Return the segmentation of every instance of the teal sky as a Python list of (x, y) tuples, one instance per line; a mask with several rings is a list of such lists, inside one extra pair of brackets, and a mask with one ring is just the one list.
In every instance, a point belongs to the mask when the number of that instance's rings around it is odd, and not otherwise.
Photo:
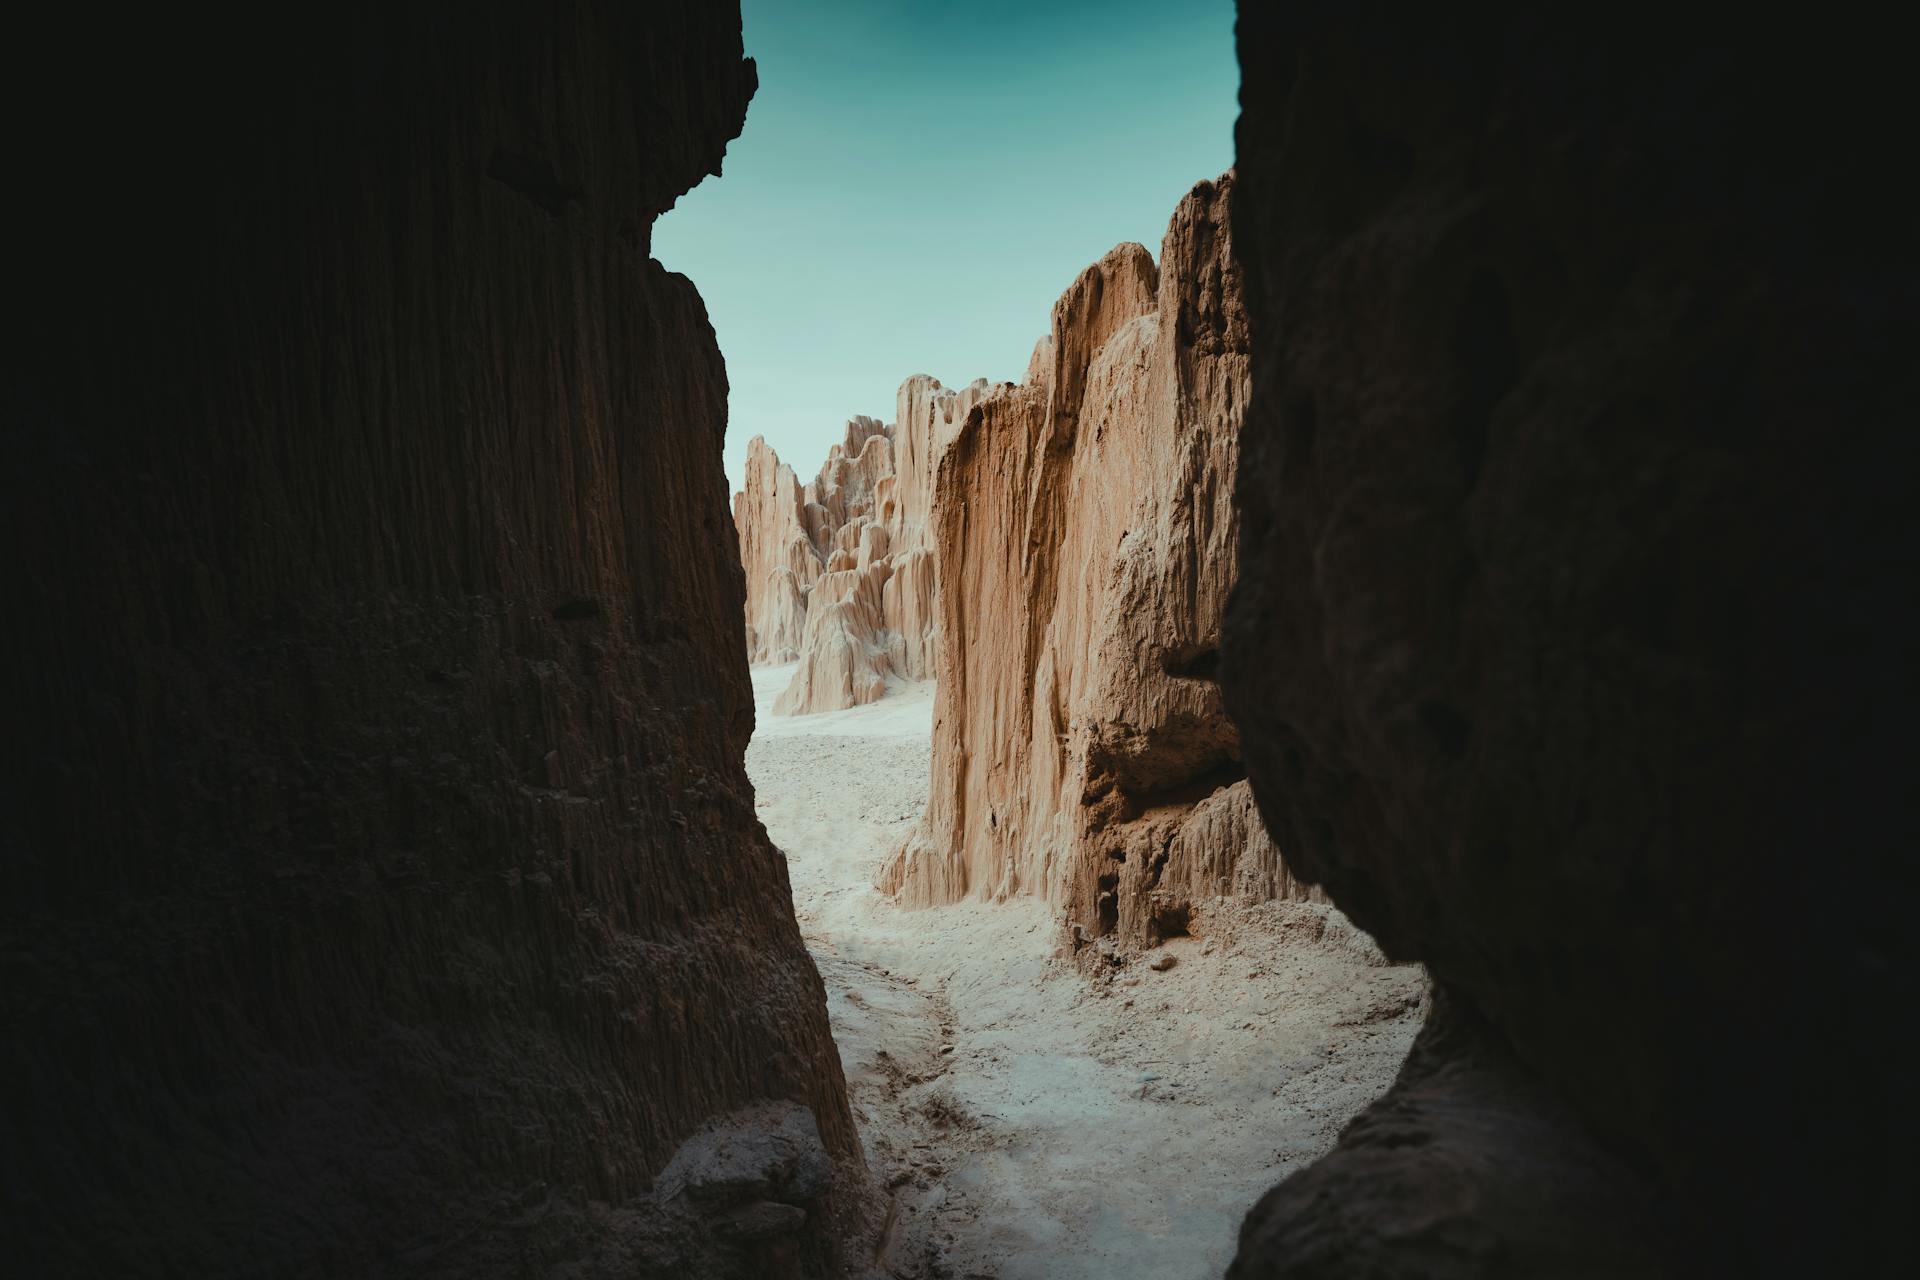
[(761, 433), (803, 478), (810, 477), (852, 414), (893, 420), (894, 390), (909, 374), (928, 372), (952, 387), (977, 377), (1018, 381), (1055, 300), (1081, 269), (1121, 241), (1140, 241), (1155, 253), (1179, 197), (1230, 167), (1238, 87), (1231, 0), (1025, 0), (743, 0), (745, 46), (758, 65), (760, 86), (719, 178), (709, 177), (655, 225), (653, 255), (694, 281), (704, 297), (727, 363), (732, 395), (725, 467), (737, 490), (747, 441)]

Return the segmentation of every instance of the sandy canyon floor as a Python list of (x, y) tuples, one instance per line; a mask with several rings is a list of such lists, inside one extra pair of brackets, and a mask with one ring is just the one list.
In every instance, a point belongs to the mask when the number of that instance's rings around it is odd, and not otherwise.
[(1411, 1042), (1424, 1006), (1424, 975), (1418, 967), (1386, 966), (1367, 938), (1329, 908), (1310, 904), (1218, 905), (1196, 912), (1193, 936), (1169, 942), (1170, 970), (1135, 963), (1089, 979), (1066, 959), (1050, 909), (1032, 900), (902, 911), (871, 887), (875, 871), (916, 822), (927, 794), (933, 686), (904, 684), (870, 707), (807, 717), (773, 717), (770, 707), (794, 668), (754, 670), (757, 729), (746, 758), (762, 820), (788, 861), (800, 925), (826, 982), (832, 1022), (875, 1181), (891, 1195), (887, 1228), (873, 1251), (878, 1276), (1074, 1280), (1219, 1276), (1231, 1256), (1241, 1216), (1268, 1187), (1329, 1148), (1348, 1119), (1386, 1088)]

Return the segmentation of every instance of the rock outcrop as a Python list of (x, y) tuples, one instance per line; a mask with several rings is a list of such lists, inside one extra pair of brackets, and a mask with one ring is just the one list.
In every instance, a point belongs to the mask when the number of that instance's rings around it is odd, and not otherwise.
[(808, 517), (807, 499), (791, 468), (781, 462), (760, 436), (749, 442), (743, 489), (733, 497), (733, 515), (746, 582), (746, 646), (750, 664), (782, 664), (798, 660), (805, 619), (807, 595), (823, 568)]
[[(46, 193), (14, 210), (27, 255), (11, 270), (2, 361), (5, 700), (0, 703), (0, 966), (0, 1187), (8, 1268), (31, 1275), (778, 1275), (829, 1270), (829, 1242), (860, 1160), (819, 980), (795, 926), (784, 864), (757, 821), (742, 759), (753, 717), (722, 465), (727, 376), (694, 285), (649, 260), (651, 221), (720, 162), (755, 85), (735, 5), (342, 3), (305, 11), (299, 38), (228, 58), (237, 27), (205, 11), (42, 12), (4, 89), (15, 157)], [(661, 1171), (708, 1166), (719, 1142), (746, 1172), (672, 1197)]]
[(863, 705), (884, 696), (888, 683), (888, 628), (883, 591), (893, 569), (878, 512), (883, 487), (890, 491), (894, 475), (891, 426), (861, 415), (848, 421), (844, 440), (832, 446), (825, 464), (803, 491), (812, 549), (820, 571), (805, 596), (797, 658), (801, 665), (773, 707), (775, 715), (806, 714)]
[(776, 715), (812, 714), (866, 704), (884, 696), (891, 676), (912, 680), (932, 678), (938, 635), (936, 555), (926, 532), (936, 461), (969, 409), (991, 390), (984, 379), (956, 392), (925, 375), (914, 375), (898, 389), (896, 423), (884, 424), (867, 416), (852, 418), (815, 479), (802, 488), (761, 437), (750, 441), (744, 489), (734, 497), (734, 513), (749, 588), (746, 637), (750, 662), (775, 665), (798, 660), (800, 667), (774, 705)]
[(1255, 348), (1241, 471), (1242, 561), (1221, 666), (1260, 809), (1293, 864), (1397, 958), (1424, 960), (1457, 1018), (1435, 1023), (1395, 1089), (1350, 1128), (1333, 1154), (1280, 1187), (1246, 1222), (1235, 1277), (1894, 1274), (1907, 1266), (1913, 1115), (1902, 1031), (1914, 1002), (1906, 901), (1893, 868), (1916, 844), (1907, 737), (1914, 691), (1913, 565), (1920, 563), (1907, 467), (1914, 388), (1911, 228), (1887, 186), (1905, 128), (1898, 52), (1820, 16), (1671, 14), (1652, 27), (1598, 6), (1375, 15), (1313, 4), (1241, 7), (1242, 104), (1233, 215)]
[(1081, 275), (1055, 306), (1050, 334), (1037, 345), (1027, 381), (980, 397), (923, 468), (933, 470), (932, 543), (941, 576), (933, 782), (925, 820), (881, 876), (881, 887), (914, 906), (1030, 892), (1063, 904), (1080, 935), (1136, 948), (1184, 931), (1196, 900), (1231, 892), (1304, 897), (1257, 820), (1215, 674), (1220, 624), (1235, 566), (1236, 528), (1231, 502), (1247, 383), (1248, 338), (1227, 218), (1231, 176), (1198, 186), (1175, 210), (1158, 267), (1142, 245), (1121, 245)]

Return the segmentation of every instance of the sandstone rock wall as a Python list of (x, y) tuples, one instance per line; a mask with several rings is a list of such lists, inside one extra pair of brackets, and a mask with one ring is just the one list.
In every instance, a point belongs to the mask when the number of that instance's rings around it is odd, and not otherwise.
[[(343, 4), (307, 8), (297, 41), (210, 11), (94, 14), (16, 33), (34, 55), (4, 86), (16, 158), (47, 185), (14, 225), (34, 251), (11, 275), (0, 411), (6, 435), (0, 835), (8, 887), (0, 897), (0, 1134), (7, 1261), (18, 1274), (770, 1275), (827, 1268), (830, 1165), (857, 1174), (860, 1160), (817, 975), (796, 930), (783, 863), (756, 820), (741, 757), (753, 720), (721, 466), (727, 377), (694, 285), (649, 260), (651, 220), (720, 162), (755, 85), (735, 6)], [(688, 1142), (759, 1153), (719, 1178)], [(667, 1203), (653, 1184), (679, 1153), (689, 1194)], [(756, 1242), (738, 1233), (798, 1222), (803, 1234)], [(228, 58), (236, 35), (258, 36), (257, 57)]]
[(909, 680), (933, 679), (936, 675), (939, 629), (936, 590), (939, 573), (936, 546), (929, 531), (938, 461), (959, 430), (972, 406), (1003, 388), (978, 378), (963, 388), (949, 389), (928, 375), (916, 375), (906, 380), (897, 391), (895, 429), (897, 474), (894, 486), (883, 493), (878, 516), (885, 528), (894, 570), (886, 586), (888, 661), (893, 672)]
[(942, 584), (934, 602), (941, 618), (932, 792), (923, 824), (882, 874), (881, 887), (916, 905), (1030, 892), (1063, 903), (1080, 933), (1134, 948), (1185, 930), (1194, 901), (1228, 892), (1305, 897), (1257, 822), (1215, 675), (1220, 623), (1235, 566), (1236, 530), (1231, 501), (1247, 381), (1247, 337), (1226, 210), (1232, 177), (1198, 186), (1173, 214), (1158, 269), (1144, 247), (1124, 244), (1084, 272), (1060, 300), (1025, 383), (977, 397), (929, 460), (936, 473), (930, 525)]
[(750, 664), (781, 664), (798, 659), (806, 612), (806, 595), (822, 570), (822, 560), (807, 518), (807, 499), (790, 466), (784, 465), (759, 436), (749, 443), (743, 489), (733, 497), (733, 514), (746, 581), (746, 645)]
[(1914, 395), (1912, 233), (1887, 186), (1905, 128), (1903, 55), (1819, 14), (1670, 15), (1648, 25), (1601, 6), (1380, 14), (1313, 4), (1241, 6), (1243, 90), (1233, 214), (1255, 349), (1241, 473), (1242, 565), (1222, 668), (1261, 811), (1292, 862), (1397, 958), (1424, 960), (1457, 1016), (1434, 1022), (1395, 1090), (1355, 1123), (1332, 1156), (1281, 1186), (1247, 1222), (1233, 1276), (1891, 1274), (1905, 1267), (1913, 1113), (1901, 1040), (1915, 985), (1894, 861), (1917, 842), (1905, 743), (1914, 694), (1912, 571), (1919, 559), (1906, 456)]
[(819, 474), (802, 489), (759, 436), (750, 442), (744, 490), (733, 499), (742, 557), (748, 578), (747, 641), (750, 662), (776, 665), (797, 660), (801, 665), (775, 704), (775, 714), (809, 714), (866, 704), (885, 695), (889, 676), (913, 680), (932, 678), (938, 637), (937, 558), (926, 530), (936, 459), (952, 438), (967, 409), (991, 392), (985, 379), (954, 392), (927, 375), (914, 375), (898, 389), (896, 423), (884, 424), (865, 416), (849, 420), (844, 440), (832, 446)]

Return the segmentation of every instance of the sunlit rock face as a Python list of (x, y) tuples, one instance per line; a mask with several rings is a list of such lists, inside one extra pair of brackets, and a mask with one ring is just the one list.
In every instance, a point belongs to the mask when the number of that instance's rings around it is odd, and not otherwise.
[[(15, 226), (34, 252), (9, 278), (10, 302), (36, 318), (4, 351), (6, 663), (0, 825), (9, 883), (0, 907), (0, 1098), (8, 1269), (23, 1275), (770, 1275), (827, 1269), (835, 1204), (860, 1161), (819, 980), (795, 927), (784, 864), (757, 822), (741, 756), (753, 722), (721, 458), (727, 379), (695, 285), (649, 261), (651, 220), (719, 164), (755, 86), (735, 6), (343, 4), (313, 8), (272, 57), (229, 58), (232, 32), (188, 12), (89, 14), (7, 78), (11, 119), (66, 103), (62, 126), (23, 137), (14, 154), (49, 192)], [(739, 1168), (668, 1204), (655, 1177), (733, 1134)], [(776, 1233), (728, 1235), (736, 1212)]]
[(806, 595), (824, 567), (807, 516), (806, 497), (791, 468), (783, 463), (758, 435), (749, 444), (745, 467), (744, 488), (733, 499), (733, 515), (746, 582), (746, 646), (750, 664), (780, 664), (797, 660), (806, 616)]
[(1305, 897), (1256, 819), (1215, 674), (1222, 613), (1235, 568), (1236, 530), (1231, 501), (1247, 384), (1247, 331), (1231, 249), (1227, 178), (1198, 186), (1175, 210), (1158, 267), (1144, 247), (1123, 244), (1084, 272), (1055, 306), (1050, 334), (1037, 345), (1027, 381), (980, 397), (937, 452), (931, 513), (940, 633), (932, 795), (923, 825), (883, 873), (881, 887), (916, 905), (1032, 892), (1063, 904), (1080, 935), (1137, 947), (1185, 929), (1194, 901), (1227, 893)]
[(823, 562), (821, 575), (806, 594), (801, 632), (794, 658), (801, 666), (772, 709), (777, 715), (801, 715), (848, 708), (878, 700), (887, 690), (889, 624), (883, 591), (893, 569), (879, 507), (894, 485), (893, 427), (862, 415), (849, 420), (843, 441), (832, 446), (817, 476), (803, 491), (808, 509), (823, 513), (813, 528), (814, 545)]
[(926, 519), (937, 462), (968, 409), (991, 391), (984, 379), (956, 392), (925, 375), (914, 375), (898, 389), (896, 423), (883, 424), (869, 417), (852, 418), (814, 480), (802, 488), (761, 437), (750, 442), (744, 488), (733, 501), (742, 559), (749, 581), (746, 634), (750, 661), (756, 664), (800, 663), (791, 683), (775, 701), (774, 714), (803, 715), (849, 708), (883, 698), (890, 679), (931, 679), (938, 642), (937, 559)]
[(1844, 24), (1762, 16), (1621, 23), (1617, 10), (1406, 12), (1388, 23), (1319, 5), (1248, 5), (1239, 14), (1243, 87), (1233, 219), (1253, 339), (1253, 383), (1241, 462), (1241, 573), (1223, 645), (1223, 677), (1261, 812), (1292, 864), (1398, 958), (1425, 961), (1445, 998), (1398, 1086), (1351, 1128), (1334, 1154), (1280, 1187), (1246, 1223), (1236, 1277), (1890, 1273), (1905, 1269), (1906, 1053), (1897, 1045), (1913, 985), (1889, 856), (1915, 847), (1906, 743), (1916, 646), (1908, 597), (1917, 553), (1906, 469), (1913, 389), (1910, 230), (1885, 200), (1886, 158), (1901, 148), (1895, 57)]

